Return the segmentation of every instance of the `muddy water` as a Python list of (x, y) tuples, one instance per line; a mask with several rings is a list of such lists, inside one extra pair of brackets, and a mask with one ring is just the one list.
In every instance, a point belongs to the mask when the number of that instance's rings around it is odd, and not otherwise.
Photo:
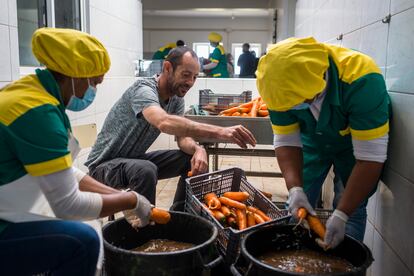
[(142, 245), (133, 249), (131, 249), (132, 251), (148, 253), (149, 253), (172, 252), (187, 249), (195, 246), (194, 244), (182, 242), (179, 242), (166, 239), (153, 239)]
[(353, 265), (348, 261), (338, 257), (307, 249), (301, 249), (299, 250), (291, 249), (276, 252), (272, 251), (266, 253), (259, 257), (258, 259), (264, 263), (284, 271), (308, 274), (325, 274), (337, 272), (347, 272), (352, 271)]

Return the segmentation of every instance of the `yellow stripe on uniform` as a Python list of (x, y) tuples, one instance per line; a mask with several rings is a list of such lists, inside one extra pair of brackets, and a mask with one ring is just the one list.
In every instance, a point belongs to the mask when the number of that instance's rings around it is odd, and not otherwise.
[(221, 76), (221, 73), (217, 73), (212, 75), (214, 76), (212, 77), (217, 77)]
[(210, 58), (210, 61), (215, 63), (219, 63), (219, 60), (214, 59)]
[(72, 165), (72, 160), (71, 155), (70, 153), (66, 155), (55, 159), (43, 162), (30, 165), (26, 165), (24, 166), (26, 170), (30, 175), (35, 176), (40, 176), (49, 174), (57, 172), (71, 167)]
[(352, 137), (353, 138), (357, 140), (371, 140), (379, 138), (383, 136), (389, 132), (389, 123), (388, 120), (385, 124), (377, 128), (366, 130), (355, 130), (351, 128), (350, 130)]
[(0, 97), (0, 123), (1, 123), (7, 126), (31, 109), (47, 104), (51, 104), (56, 106), (59, 104), (58, 100), (48, 93), (41, 84), (37, 77), (34, 75), (29, 75), (17, 81), (1, 90)]
[(343, 130), (340, 130), (339, 133), (342, 137), (343, 136), (350, 134), (350, 127), (349, 126)]
[(299, 130), (300, 129), (299, 124), (300, 123), (295, 123), (293, 124), (285, 126), (273, 125), (272, 124), (273, 133), (276, 134), (290, 134), (295, 132)]

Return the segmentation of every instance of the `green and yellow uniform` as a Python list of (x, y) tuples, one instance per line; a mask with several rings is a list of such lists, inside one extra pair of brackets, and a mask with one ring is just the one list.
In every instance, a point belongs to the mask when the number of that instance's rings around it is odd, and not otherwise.
[[(269, 82), (279, 82), (283, 80), (283, 84), (278, 87), (263, 84), (263, 68), (271, 64), (262, 64), (262, 69), (258, 69), (258, 89), (263, 99), (268, 105), (274, 135), (291, 134), (300, 131), (303, 147), (304, 159), (303, 174), (305, 191), (334, 165), (345, 184), (355, 164), (352, 139), (363, 141), (373, 140), (387, 135), (389, 130), (390, 100), (386, 88), (385, 82), (380, 70), (371, 58), (361, 53), (348, 49), (326, 44), (309, 43), (303, 39), (293, 45), (286, 45), (297, 49), (290, 51), (290, 56), (286, 57), (286, 64), (274, 64), (279, 72), (272, 72), (272, 80), (265, 79)], [(313, 98), (325, 88), (326, 93), (317, 121), (309, 109), (297, 110), (290, 109), (296, 105)], [(295, 58), (301, 58), (304, 65), (298, 70), (289, 71)], [(323, 75), (327, 70), (328, 80), (326, 87)], [(314, 73), (310, 75), (306, 70), (310, 70)], [(310, 56), (303, 53), (311, 52)], [(278, 98), (274, 95), (279, 92)]]
[(164, 60), (168, 55), (171, 50), (176, 47), (176, 44), (174, 43), (168, 43), (168, 44), (158, 49), (154, 54), (152, 59), (155, 60)]
[(217, 63), (217, 66), (211, 69), (211, 71), (210, 75), (215, 78), (228, 78), (229, 76), (227, 68), (227, 59), (226, 59), (224, 47), (222, 45), (218, 45), (210, 55), (209, 59), (212, 63), (213, 62)]
[[(0, 187), (7, 184), (11, 185), (28, 174), (32, 176), (42, 176), (72, 167), (72, 160), (68, 145), (68, 134), (70, 130), (69, 120), (65, 112), (58, 85), (49, 71), (37, 69), (35, 75), (29, 75), (7, 86), (0, 91), (0, 153)], [(0, 229), (4, 228), (7, 223), (0, 221)], [(36, 185), (31, 182), (26, 185)]]

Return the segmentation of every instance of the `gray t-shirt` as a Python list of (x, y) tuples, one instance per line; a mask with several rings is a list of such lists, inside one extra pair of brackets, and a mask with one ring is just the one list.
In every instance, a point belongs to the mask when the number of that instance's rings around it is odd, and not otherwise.
[(184, 99), (176, 96), (169, 99), (168, 103), (163, 102), (159, 97), (156, 78), (152, 77), (150, 78), (142, 78), (138, 80), (130, 87), (126, 91), (111, 109), (104, 122), (103, 127), (97, 138), (97, 140), (91, 151), (85, 164), (90, 170), (94, 170), (97, 166), (106, 161), (117, 158), (137, 158), (146, 152), (159, 135), (160, 131), (149, 123), (144, 117), (142, 112), (146, 107), (153, 106), (159, 106), (165, 110), (169, 114), (184, 115)]

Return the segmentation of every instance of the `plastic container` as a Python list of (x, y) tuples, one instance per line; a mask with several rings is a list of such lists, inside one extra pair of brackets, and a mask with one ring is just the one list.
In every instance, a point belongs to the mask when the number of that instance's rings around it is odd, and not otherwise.
[[(272, 266), (267, 265), (256, 258), (269, 250), (282, 250), (288, 248), (301, 248), (302, 246), (317, 251), (324, 252), (314, 241), (309, 235), (307, 230), (300, 227), (294, 229), (295, 225), (273, 225), (273, 226), (255, 231), (247, 235), (241, 242), (241, 249), (243, 257), (248, 263), (242, 273), (232, 267), (233, 275), (247, 275), (251, 276), (266, 275), (311, 275), (304, 273), (297, 273), (284, 271)], [(349, 261), (354, 267), (353, 271), (340, 273), (322, 274), (333, 276), (356, 276), (365, 275), (367, 269), (371, 264), (373, 260), (371, 252), (363, 243), (345, 235), (344, 241), (335, 249), (326, 251), (325, 253), (340, 257)]]
[[(104, 226), (103, 230), (104, 248), (105, 254), (104, 267), (105, 275), (161, 275), (165, 276), (198, 275), (202, 275), (203, 271), (209, 270), (219, 264), (223, 259), (217, 251), (216, 247), (217, 229), (212, 223), (203, 218), (189, 214), (180, 212), (170, 212), (171, 216), (170, 222), (164, 225), (149, 225), (137, 231), (131, 227), (127, 221), (123, 218), (119, 219)], [(145, 243), (152, 239), (168, 239), (176, 241), (192, 243), (197, 245), (189, 249), (172, 252), (158, 253), (145, 253), (137, 252), (130, 250)]]
[(232, 106), (237, 106), (244, 103), (251, 101), (252, 97), (252, 91), (245, 91), (238, 95), (232, 94), (217, 94), (213, 93), (210, 89), (199, 90), (199, 101), (200, 109), (209, 105), (214, 106), (217, 113), (229, 108)]
[[(187, 184), (185, 210), (188, 212), (199, 215), (211, 221), (219, 229), (218, 238), (218, 248), (225, 257), (225, 263), (230, 264), (236, 262), (240, 252), (240, 241), (243, 236), (259, 228), (265, 227), (274, 224), (280, 224), (288, 222), (289, 216), (287, 210), (280, 210), (268, 199), (259, 191), (248, 182), (244, 173), (240, 168), (232, 168), (224, 170), (218, 171), (197, 176), (186, 179)], [(227, 191), (244, 191), (248, 192), (250, 196), (247, 200), (247, 205), (252, 205), (257, 207), (268, 215), (273, 220), (242, 230), (237, 230), (230, 227), (224, 227), (202, 207), (202, 202), (205, 194), (213, 192), (220, 196)]]

